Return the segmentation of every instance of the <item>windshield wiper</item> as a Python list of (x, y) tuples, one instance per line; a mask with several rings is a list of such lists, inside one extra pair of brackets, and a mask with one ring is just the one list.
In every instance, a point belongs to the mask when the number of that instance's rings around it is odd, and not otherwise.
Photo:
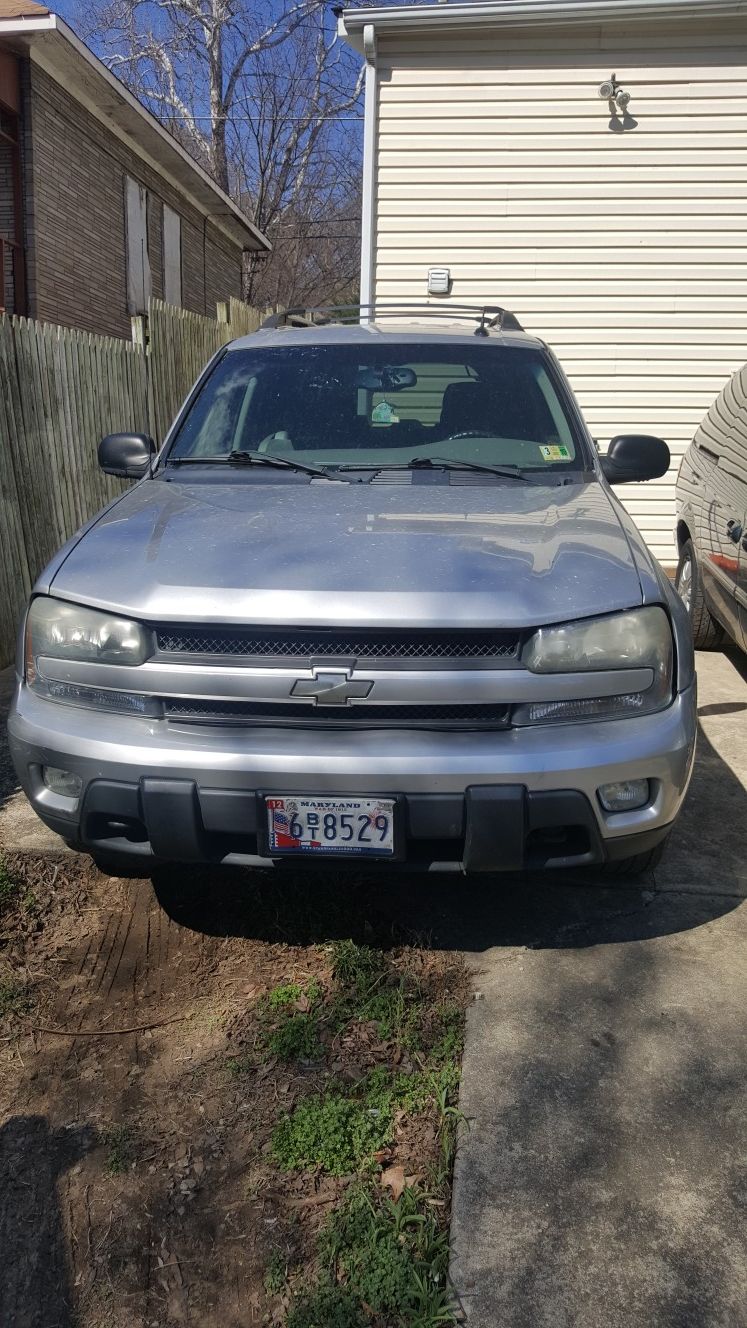
[(493, 474), (505, 478), (515, 478), (530, 483), (535, 481), (518, 467), (512, 465), (498, 466), (466, 460), (461, 460), (445, 458), (434, 458), (423, 456), (416, 456), (407, 465), (407, 469), (426, 469), (469, 470)]
[(377, 475), (382, 471), (424, 469), (469, 470), (493, 474), (505, 478), (517, 479), (529, 483), (538, 483), (535, 479), (517, 467), (511, 466), (502, 467), (464, 460), (434, 458), (423, 456), (416, 456), (406, 463), (394, 463), (390, 465), (360, 464), (339, 466), (337, 470), (370, 470)]
[(312, 466), (286, 458), (251, 450), (237, 450), (224, 455), (208, 457), (198, 457), (192, 456), (167, 458), (167, 464), (173, 465), (196, 464), (260, 464), (277, 468), (289, 469), (297, 472), (327, 479), (335, 478), (328, 470)]
[(253, 450), (241, 450), (231, 452), (228, 457), (228, 461), (233, 464), (246, 463), (252, 463), (290, 469), (316, 477), (330, 479), (334, 478), (328, 470), (296, 461), (291, 459)]

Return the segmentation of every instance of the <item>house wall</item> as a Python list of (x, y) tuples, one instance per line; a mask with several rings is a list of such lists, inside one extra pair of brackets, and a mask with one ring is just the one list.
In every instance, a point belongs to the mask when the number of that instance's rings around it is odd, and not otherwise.
[(241, 251), (217, 231), (159, 173), (107, 129), (36, 64), (27, 65), (29, 118), (26, 128), (26, 236), (29, 255), (29, 311), (34, 318), (104, 334), (129, 338), (131, 324), (127, 307), (126, 274), (125, 177), (129, 175), (148, 188), (148, 244), (153, 296), (162, 296), (162, 208), (165, 201), (180, 215), (182, 224), (182, 306), (195, 312), (214, 314), (216, 301), (241, 296)]
[[(375, 206), (375, 296), (380, 300), (425, 300), (428, 266), (450, 266), (453, 301), (503, 304), (515, 311), (526, 328), (548, 339), (563, 363), (601, 450), (616, 431), (652, 432), (666, 438), (674, 457), (667, 479), (618, 491), (655, 552), (667, 564), (674, 562), (674, 483), (680, 455), (730, 374), (747, 360), (747, 132), (744, 119), (747, 24), (743, 20), (675, 28), (656, 26), (484, 31), (379, 39)], [(629, 111), (635, 126), (611, 125), (608, 105), (597, 96), (598, 85), (613, 72), (632, 96)]]

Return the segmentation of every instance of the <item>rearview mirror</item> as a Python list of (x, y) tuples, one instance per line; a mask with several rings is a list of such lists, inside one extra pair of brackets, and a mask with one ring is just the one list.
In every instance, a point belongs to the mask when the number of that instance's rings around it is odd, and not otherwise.
[(670, 450), (663, 440), (652, 436), (631, 434), (615, 436), (611, 441), (606, 455), (600, 458), (602, 470), (608, 482), (614, 484), (649, 480), (663, 476), (670, 467)]
[(106, 436), (100, 443), (98, 449), (98, 460), (100, 468), (106, 473), (115, 477), (135, 479), (141, 478), (149, 472), (156, 449), (155, 444), (150, 436), (134, 433), (117, 433)]
[(413, 387), (417, 384), (417, 376), (414, 370), (409, 366), (393, 366), (371, 367), (360, 370), (356, 376), (356, 386), (365, 390), (376, 391), (394, 392)]

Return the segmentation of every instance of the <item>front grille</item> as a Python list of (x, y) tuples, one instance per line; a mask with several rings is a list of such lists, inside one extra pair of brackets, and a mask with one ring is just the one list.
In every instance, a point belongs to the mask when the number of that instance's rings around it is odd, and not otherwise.
[(516, 631), (454, 630), (431, 630), (415, 631), (404, 629), (375, 630), (231, 628), (197, 628), (193, 626), (158, 626), (156, 630), (157, 647), (161, 654), (231, 660), (296, 662), (307, 667), (310, 661), (335, 660), (384, 661), (431, 664), (447, 667), (451, 661), (476, 660), (484, 666), (507, 664), (517, 660), (521, 641)]
[(347, 729), (364, 728), (502, 729), (509, 726), (509, 707), (492, 705), (422, 705), (325, 707), (286, 703), (174, 700), (164, 699), (164, 716), (172, 722), (241, 725), (260, 725)]

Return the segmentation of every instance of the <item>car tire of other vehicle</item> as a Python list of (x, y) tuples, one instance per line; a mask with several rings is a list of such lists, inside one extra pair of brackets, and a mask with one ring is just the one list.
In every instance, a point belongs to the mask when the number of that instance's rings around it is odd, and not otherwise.
[(621, 878), (635, 877), (653, 869), (659, 865), (669, 840), (668, 834), (660, 843), (648, 851), (605, 864), (603, 871), (605, 876)]
[(687, 608), (692, 627), (694, 643), (697, 649), (712, 649), (721, 645), (725, 634), (724, 629), (710, 612), (704, 598), (700, 573), (694, 546), (692, 540), (688, 538), (682, 546), (675, 581), (675, 586)]

